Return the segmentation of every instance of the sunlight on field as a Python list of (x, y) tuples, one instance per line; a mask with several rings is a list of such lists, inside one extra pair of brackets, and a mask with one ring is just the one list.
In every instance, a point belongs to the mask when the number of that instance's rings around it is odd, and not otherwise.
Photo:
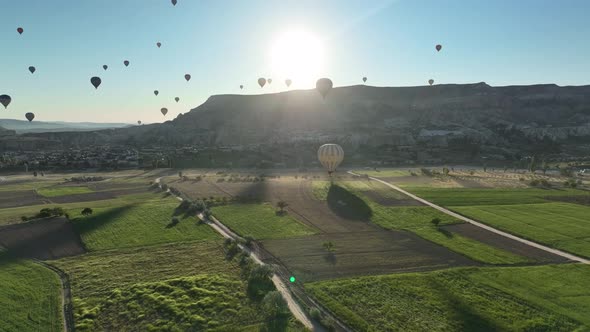
[(38, 189), (37, 192), (41, 195), (47, 197), (56, 197), (60, 196), (90, 193), (94, 191), (85, 186), (54, 186), (52, 187), (46, 187)]

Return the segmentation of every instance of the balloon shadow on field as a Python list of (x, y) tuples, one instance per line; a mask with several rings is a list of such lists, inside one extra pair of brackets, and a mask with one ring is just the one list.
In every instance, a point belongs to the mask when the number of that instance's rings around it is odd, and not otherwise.
[(329, 189), (327, 197), (327, 202), (330, 209), (337, 215), (345, 219), (368, 221), (372, 215), (372, 210), (361, 198), (342, 187), (338, 185), (332, 184)]

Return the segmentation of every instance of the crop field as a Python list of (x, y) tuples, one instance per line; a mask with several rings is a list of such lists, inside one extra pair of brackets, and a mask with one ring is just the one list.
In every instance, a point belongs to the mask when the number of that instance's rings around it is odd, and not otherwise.
[(217, 235), (209, 226), (197, 224), (195, 217), (183, 218), (179, 216), (180, 221), (177, 225), (171, 226), (170, 222), (179, 203), (176, 199), (171, 197), (163, 198), (161, 194), (152, 194), (148, 199), (133, 203), (123, 202), (119, 204), (106, 207), (95, 208), (93, 214), (87, 217), (77, 216), (73, 220), (74, 227), (80, 235), (84, 244), (88, 250), (100, 250), (176, 242), (215, 239)]
[(535, 240), (563, 250), (584, 256), (590, 257), (590, 207), (566, 203), (546, 203), (542, 204), (523, 204), (501, 205), (467, 206), (450, 207), (455, 211), (482, 221), (495, 227), (526, 238)]
[(249, 236), (255, 239), (261, 239), (282, 238), (309, 235), (315, 233), (310, 228), (299, 222), (288, 214), (277, 214), (277, 209), (267, 203), (261, 204), (233, 204), (211, 208), (214, 216), (231, 229), (242, 236)]
[(394, 331), (480, 331), (486, 330), (519, 331), (527, 330), (560, 331), (584, 330), (590, 327), (590, 292), (585, 285), (590, 276), (590, 266), (566, 264), (531, 267), (495, 268), (460, 268), (442, 271), (365, 277), (312, 283), (306, 284), (306, 289), (348, 324), (357, 330)]
[(0, 264), (0, 331), (44, 331), (59, 332), (63, 331), (61, 300), (61, 286), (58, 276), (53, 272), (42, 266), (23, 260), (11, 260), (1, 259)]
[(122, 330), (143, 331), (155, 328), (166, 330), (174, 330), (172, 326), (183, 326), (181, 330), (192, 328), (198, 330), (217, 328), (221, 330), (251, 326), (256, 330), (263, 317), (259, 304), (246, 296), (245, 284), (239, 277), (240, 269), (233, 263), (225, 260), (220, 240), (205, 242), (197, 242), (102, 251), (82, 256), (62, 259), (51, 262), (70, 274), (75, 307), (76, 328), (80, 331), (109, 330)]
[(79, 194), (89, 193), (94, 192), (86, 186), (52, 186), (50, 187), (44, 187), (37, 190), (39, 194), (45, 197), (53, 197), (70, 195)]

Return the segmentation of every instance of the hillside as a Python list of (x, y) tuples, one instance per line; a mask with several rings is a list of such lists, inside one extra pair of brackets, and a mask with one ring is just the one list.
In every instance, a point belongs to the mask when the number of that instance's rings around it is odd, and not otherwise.
[(210, 97), (205, 103), (171, 121), (164, 123), (89, 133), (46, 133), (35, 136), (61, 141), (69, 145), (99, 143), (105, 142), (140, 145), (160, 144), (165, 145), (197, 144), (203, 146), (250, 145), (316, 145), (332, 140), (346, 146), (348, 152), (365, 152), (372, 150), (371, 154), (381, 161), (386, 154), (393, 164), (409, 159), (420, 161), (469, 161), (485, 156), (490, 159), (519, 159), (520, 154), (550, 154), (563, 157), (588, 154), (590, 138), (590, 86), (560, 87), (556, 85), (541, 85), (492, 87), (484, 83), (409, 87), (386, 87), (354, 86), (334, 88), (324, 102), (315, 90), (300, 90), (260, 95), (218, 95)]

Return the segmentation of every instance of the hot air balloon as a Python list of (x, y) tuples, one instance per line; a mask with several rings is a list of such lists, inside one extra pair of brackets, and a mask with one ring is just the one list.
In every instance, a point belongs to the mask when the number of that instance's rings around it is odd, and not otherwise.
[(33, 66), (31, 66), (28, 68), (31, 73), (33, 74), (36, 70), (37, 69)]
[(108, 67), (107, 65), (104, 65), (102, 66), (105, 71), (109, 68)]
[(161, 42), (157, 42), (157, 44), (156, 44), (159, 49), (161, 46)]
[(175, 97), (175, 101), (178, 103), (180, 99), (179, 97)]
[(327, 78), (320, 78), (316, 83), (316, 89), (322, 96), (325, 100), (326, 95), (329, 93), (333, 86), (333, 84), (331, 80)]
[(185, 74), (184, 77), (187, 82), (190, 81), (191, 77), (191, 75), (189, 74)]
[(18, 27), (17, 30), (18, 33), (21, 34), (24, 32), (23, 28), (22, 27)]
[(98, 77), (92, 77), (90, 80), (91, 84), (95, 87), (96, 90), (101, 84), (101, 79)]
[(34, 119), (35, 116), (34, 113), (29, 112), (25, 114), (26, 119), (30, 122)]
[(292, 85), (292, 81), (291, 79), (287, 79), (286, 78), (285, 83), (287, 86), (288, 87), (290, 87), (291, 83)]
[(139, 120), (137, 121), (138, 125), (141, 125), (142, 121), (141, 123), (141, 120)]
[(157, 97), (159, 93), (159, 91), (158, 90), (154, 90), (154, 93)]
[(440, 51), (442, 49), (442, 45), (439, 44), (438, 43), (435, 47), (437, 51)]
[(243, 89), (243, 85), (240, 85), (240, 89)]
[(161, 108), (161, 112), (164, 116), (168, 113), (168, 109), (166, 108)]
[(433, 85), (434, 81), (433, 79), (429, 79), (428, 83), (430, 84), (428, 85)]
[(362, 79), (364, 83), (367, 81), (367, 77), (363, 77)]
[(268, 84), (271, 84), (272, 82), (272, 78), (268, 78), (267, 80)]
[(128, 66), (130, 62), (127, 60), (126, 61), (125, 59), (124, 64), (126, 67)]
[(0, 95), (0, 102), (5, 108), (6, 109), (11, 102), (11, 97), (7, 95)]
[(177, 0), (171, 0), (171, 3), (175, 6), (177, 4)]
[(263, 88), (266, 83), (266, 79), (264, 78), (260, 78), (258, 79), (258, 83), (262, 89), (262, 86)]
[(320, 162), (327, 170), (330, 176), (333, 173), (343, 160), (344, 156), (344, 152), (342, 148), (337, 144), (323, 144), (318, 150), (318, 158)]

